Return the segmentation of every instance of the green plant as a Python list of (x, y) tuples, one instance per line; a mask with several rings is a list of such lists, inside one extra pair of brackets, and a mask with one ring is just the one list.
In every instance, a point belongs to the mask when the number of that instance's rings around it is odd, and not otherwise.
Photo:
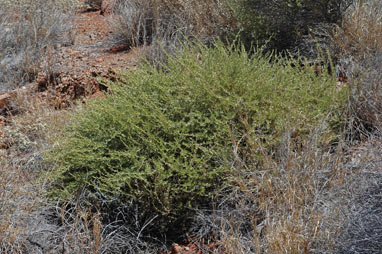
[(328, 118), (327, 134), (320, 137), (321, 145), (331, 141), (339, 123), (344, 90), (336, 93), (335, 80), (325, 73), (317, 77), (312, 69), (295, 68), (296, 62), (272, 56), (278, 60), (271, 62), (271, 56), (264, 57), (261, 49), (251, 56), (242, 48), (226, 48), (218, 42), (213, 49), (199, 44), (170, 58), (167, 67), (161, 72), (150, 66), (130, 72), (123, 81), (107, 84), (110, 93), (103, 99), (92, 100), (75, 114), (65, 130), (64, 139), (58, 141), (58, 145), (49, 156), (57, 165), (50, 175), (55, 182), (51, 190), (52, 196), (73, 199), (84, 188), (90, 192), (89, 198), (98, 200), (105, 196), (139, 203), (144, 216), (158, 215), (159, 227), (173, 226), (193, 213), (193, 209), (208, 204), (219, 189), (223, 187), (226, 176), (230, 174), (231, 164), (239, 157), (241, 162), (260, 166), (263, 155), (276, 148), (284, 131), (291, 131), (295, 143), (302, 141), (323, 118)]

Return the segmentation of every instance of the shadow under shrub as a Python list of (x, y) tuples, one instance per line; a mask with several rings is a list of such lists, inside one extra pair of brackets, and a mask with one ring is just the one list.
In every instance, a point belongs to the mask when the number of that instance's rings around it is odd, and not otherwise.
[(143, 220), (158, 216), (148, 228), (163, 231), (176, 229), (182, 231), (180, 225), (193, 216), (195, 208), (211, 206), (214, 195), (226, 184), (225, 180), (232, 169), (232, 163), (239, 158), (241, 162), (260, 166), (262, 156), (276, 146), (285, 130), (290, 130), (296, 143), (305, 138), (324, 116), (328, 119), (327, 134), (320, 137), (320, 145), (333, 141), (340, 120), (345, 94), (336, 92), (335, 82), (333, 78), (325, 74), (316, 77), (314, 71), (309, 69), (302, 70), (292, 67), (295, 63), (280, 58), (274, 63), (260, 51), (250, 56), (244, 49), (226, 48), (218, 42), (213, 49), (198, 45), (184, 50), (169, 60), (166, 70), (161, 71), (149, 66), (129, 72), (124, 81), (108, 84), (109, 93), (105, 98), (91, 100), (73, 116), (65, 131), (65, 137), (50, 154), (50, 158), (57, 165), (50, 175), (54, 181), (51, 191), (52, 197), (72, 199), (85, 188), (89, 193), (88, 198), (94, 204), (102, 201), (102, 196), (123, 201), (134, 201), (138, 203)]

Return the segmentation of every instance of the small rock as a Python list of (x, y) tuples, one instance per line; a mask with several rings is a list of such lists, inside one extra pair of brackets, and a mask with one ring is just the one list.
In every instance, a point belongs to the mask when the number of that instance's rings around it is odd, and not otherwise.
[(0, 128), (3, 124), (4, 126), (4, 124), (7, 120), (4, 116), (0, 116)]
[(337, 91), (341, 91), (342, 90), (345, 85), (346, 87), (346, 83), (344, 82), (339, 81), (336, 83)]
[(79, 51), (73, 50), (69, 48), (68, 47), (67, 52), (68, 54), (73, 55), (80, 53)]
[(177, 244), (173, 244), (172, 247), (170, 254), (178, 254), (182, 252), (183, 250), (183, 248), (181, 246)]
[(8, 105), (10, 101), (11, 96), (7, 93), (0, 95), (0, 109), (4, 108), (4, 107), (8, 106)]
[(127, 50), (129, 49), (129, 45), (127, 44), (119, 44), (121, 45), (117, 45), (111, 48), (111, 50), (114, 54), (115, 53)]
[(48, 85), (48, 78), (41, 72), (39, 72), (36, 79), (37, 87), (38, 91), (41, 92), (45, 91), (47, 89)]

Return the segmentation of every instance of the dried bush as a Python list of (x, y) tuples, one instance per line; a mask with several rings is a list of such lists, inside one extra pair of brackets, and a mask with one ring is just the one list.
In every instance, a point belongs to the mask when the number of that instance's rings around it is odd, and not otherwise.
[(204, 43), (212, 43), (215, 39), (220, 38), (232, 37), (232, 32), (235, 28), (235, 22), (232, 16), (231, 10), (223, 0), (212, 0), (204, 1), (194, 0), (190, 1), (178, 0), (161, 0), (157, 1), (147, 0), (142, 1), (138, 0), (116, 0), (112, 22), (114, 32), (113, 41), (126, 43), (132, 46), (147, 45), (154, 44), (147, 52), (147, 56), (153, 63), (157, 64), (165, 61), (167, 53), (174, 53), (175, 49), (179, 49), (181, 42), (192, 38), (196, 38)]
[(372, 137), (369, 141), (358, 145), (348, 150), (347, 155), (344, 159), (344, 164), (340, 169), (341, 177), (332, 186), (330, 191), (318, 197), (319, 203), (318, 207), (322, 216), (319, 228), (323, 233), (315, 242), (316, 253), (335, 253), (339, 254), (348, 253), (376, 253), (380, 252), (380, 241), (382, 234), (380, 230), (381, 222), (380, 223), (381, 201), (380, 195), (381, 181), (380, 169), (381, 161), (381, 154), (380, 150), (381, 142), (380, 138)]
[(73, 19), (72, 12), (72, 5), (69, 1), (55, 0), (50, 0), (46, 1), (40, 0), (26, 1), (22, 0), (10, 3), (4, 2), (0, 5), (0, 30), (2, 31), (0, 35), (0, 91), (4, 92), (9, 89), (21, 85), (25, 82), (33, 80), (38, 71), (41, 70), (41, 61), (49, 49), (60, 43), (71, 43), (72, 39), (72, 23)]
[(324, 238), (325, 230), (320, 227), (323, 218), (321, 208), (321, 197), (331, 192), (336, 184), (342, 177), (343, 164), (340, 159), (343, 155), (340, 146), (335, 154), (323, 148), (318, 148), (320, 143), (320, 136), (325, 134), (325, 121), (323, 121), (304, 142), (300, 152), (293, 149), (294, 143), (290, 133), (286, 132), (277, 152), (268, 158), (268, 163), (261, 168), (256, 167), (250, 164), (243, 165), (240, 161), (232, 163), (235, 168), (235, 172), (230, 179), (235, 187), (222, 192), (220, 198), (214, 210), (210, 211), (200, 210), (199, 215), (195, 221), (193, 233), (198, 237), (215, 236), (226, 253), (286, 253), (314, 253), (317, 249), (315, 242), (319, 239), (325, 239), (326, 243), (333, 243), (337, 240), (333, 238)]
[(382, 24), (381, 26), (382, 5), (380, 1), (372, 0), (364, 1), (360, 0), (349, 1), (348, 7), (341, 12), (342, 14), (341, 22), (333, 23), (320, 23), (310, 29), (309, 35), (305, 36), (294, 52), (295, 54), (300, 53), (313, 59), (322, 54), (328, 52), (336, 66), (336, 73), (339, 78), (343, 80), (351, 80), (366, 76), (367, 68), (371, 67), (365, 62), (368, 62), (381, 52), (382, 46), (381, 42), (382, 38)]
[[(102, 200), (105, 202), (98, 207), (103, 210), (113, 211), (114, 218), (110, 221), (111, 215), (106, 213), (103, 214), (92, 209), (80, 199), (75, 202), (64, 202), (53, 205), (45, 205), (44, 208), (40, 208), (40, 212), (45, 220), (29, 237), (29, 241), (44, 247), (46, 252), (55, 253), (59, 252), (72, 253), (108, 253), (106, 254), (121, 253), (154, 254), (167, 249), (153, 238), (145, 238), (146, 234), (144, 226), (135, 221), (136, 215), (136, 209), (131, 207), (127, 204), (117, 204), (111, 200)], [(46, 230), (46, 228), (50, 228), (55, 230)], [(82, 198), (86, 196), (83, 192)]]
[(375, 55), (371, 55), (363, 61), (358, 64), (358, 71), (364, 72), (359, 74), (358, 78), (351, 80), (349, 84), (351, 90), (351, 94), (349, 103), (350, 111), (350, 127), (353, 132), (353, 136), (356, 137), (369, 136), (370, 134), (381, 133), (382, 127), (381, 121), (382, 113), (382, 95), (381, 91), (382, 85), (382, 52)]
[(350, 121), (351, 137), (367, 136), (381, 129), (380, 119), (381, 105), (380, 106), (381, 96), (380, 92), (381, 74), (381, 67), (380, 69), (382, 50), (382, 4), (380, 1), (370, 0), (368, 1), (354, 1), (344, 16), (341, 25), (335, 27), (330, 30), (331, 46), (331, 50), (334, 61), (337, 63), (337, 74), (349, 81), (351, 92), (349, 107), (350, 107)]
[(339, 146), (330, 152), (317, 148), (322, 129), (316, 129), (300, 151), (293, 150), (290, 135), (285, 135), (280, 147), (280, 151), (269, 159), (269, 164), (262, 169), (254, 169), (248, 164), (246, 168), (238, 169), (231, 179), (238, 187), (225, 190), (213, 210), (200, 210), (194, 224), (193, 235), (202, 238), (218, 239), (221, 247), (227, 253), (319, 253), (324, 254), (335, 253), (339, 254), (350, 253), (378, 253), (381, 247), (381, 187), (381, 153), (380, 148), (381, 140), (374, 137), (365, 144), (354, 147)]
[(149, 42), (154, 38), (161, 39), (164, 35), (177, 33), (186, 37), (193, 36), (204, 42), (211, 42), (215, 39), (226, 35), (230, 32), (232, 24), (230, 9), (221, 0), (197, 1), (185, 1), (179, 0), (171, 1), (167, 0), (153, 1), (147, 0), (143, 1), (131, 0), (116, 0), (114, 12), (116, 14), (114, 28), (115, 26), (117, 36), (135, 46)]
[(348, 210), (342, 211), (346, 221), (343, 226), (340, 234), (337, 240), (336, 249), (334, 253), (339, 254), (353, 254), (379, 253), (382, 247), (382, 223), (381, 219), (382, 213), (382, 200), (380, 195), (382, 186), (382, 180), (380, 175), (375, 173), (370, 173), (354, 179), (358, 184), (362, 183), (362, 188), (353, 188), (356, 190), (353, 196)]
[(47, 169), (47, 165), (43, 162), (43, 152), (48, 146), (47, 138), (51, 135), (55, 135), (55, 129), (51, 126), (56, 126), (63, 118), (64, 112), (60, 113), (50, 110), (48, 106), (38, 100), (32, 100), (28, 94), (18, 93), (14, 98), (13, 104), (17, 107), (20, 113), (28, 113), (15, 116), (1, 127), (0, 143), (8, 146), (8, 150), (0, 149), (0, 156), (0, 253), (36, 253), (36, 245), (31, 244), (29, 238), (40, 226), (45, 230), (51, 230), (52, 227), (43, 228), (44, 217), (39, 214), (40, 208), (44, 207), (44, 192), (45, 182), (38, 180), (38, 176), (42, 171)]
[(382, 4), (380, 1), (372, 0), (365, 1), (357, 0), (352, 4), (343, 17), (342, 23), (333, 30), (330, 33), (334, 49), (333, 50), (333, 56), (338, 59), (340, 71), (349, 78), (357, 77), (360, 73), (365, 71), (365, 67), (358, 70), (360, 66), (359, 65), (378, 54), (381, 53), (382, 47)]
[(294, 0), (269, 1), (265, 0), (228, 0), (233, 7), (235, 16), (239, 22), (239, 26), (242, 32), (242, 39), (246, 44), (250, 45), (254, 42), (262, 45), (266, 44), (270, 49), (285, 50), (294, 50), (302, 41), (304, 36), (308, 35), (310, 29), (314, 28), (323, 24), (336, 24), (340, 23), (345, 10), (353, 0), (319, 0), (315, 1), (305, 0), (300, 1)]

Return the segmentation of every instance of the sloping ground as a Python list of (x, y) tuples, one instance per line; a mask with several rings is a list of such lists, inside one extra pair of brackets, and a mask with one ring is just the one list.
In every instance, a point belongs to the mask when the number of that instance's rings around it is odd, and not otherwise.
[(41, 66), (47, 66), (44, 71), (39, 73), (35, 81), (15, 90), (0, 94), (0, 144), (3, 149), (7, 147), (6, 142), (6, 137), (2, 136), (1, 126), (19, 111), (17, 103), (17, 97), (21, 95), (30, 98), (27, 100), (39, 100), (43, 103), (57, 109), (65, 108), (69, 106), (76, 100), (86, 97), (100, 95), (100, 91), (106, 89), (99, 83), (102, 78), (114, 80), (120, 71), (127, 71), (131, 68), (134, 68), (139, 60), (139, 56), (143, 54), (144, 49), (140, 48), (129, 50), (126, 45), (116, 45), (110, 42), (110, 11), (89, 11), (83, 10), (78, 12), (76, 19), (76, 37), (73, 45), (65, 46), (60, 46), (48, 55)]
[[(141, 53), (139, 49), (127, 51), (127, 45), (113, 45), (108, 41), (110, 32), (108, 20), (109, 16), (100, 15), (99, 11), (95, 12), (88, 12), (80, 13), (77, 18), (77, 36), (74, 45), (69, 47), (60, 47), (54, 55), (56, 64), (50, 77), (42, 76), (37, 80), (38, 86), (41, 91), (52, 87), (57, 94), (62, 96), (55, 100), (56, 107), (65, 107), (72, 101), (81, 97), (94, 94), (103, 89), (99, 82), (99, 78), (114, 79), (119, 71), (127, 71), (128, 69), (136, 66), (139, 54)], [(45, 83), (46, 80), (51, 80), (51, 84)]]
[[(110, 29), (109, 19), (110, 15), (108, 11), (98, 11), (90, 11), (83, 10), (77, 14), (76, 21), (76, 37), (73, 45), (67, 46), (60, 46), (48, 55), (41, 66), (47, 66), (44, 71), (39, 73), (35, 82), (26, 85), (22, 90), (28, 90), (29, 96), (36, 96), (44, 99), (48, 99), (51, 105), (57, 108), (67, 107), (72, 101), (81, 97), (91, 95), (96, 93), (101, 89), (100, 86), (99, 78), (107, 78), (114, 79), (119, 71), (126, 71), (130, 68), (135, 67), (142, 49), (136, 49), (128, 51), (126, 45), (116, 45), (111, 43), (109, 39)], [(0, 110), (5, 117), (6, 106), (9, 107), (16, 91), (11, 91), (7, 93), (0, 94)]]

